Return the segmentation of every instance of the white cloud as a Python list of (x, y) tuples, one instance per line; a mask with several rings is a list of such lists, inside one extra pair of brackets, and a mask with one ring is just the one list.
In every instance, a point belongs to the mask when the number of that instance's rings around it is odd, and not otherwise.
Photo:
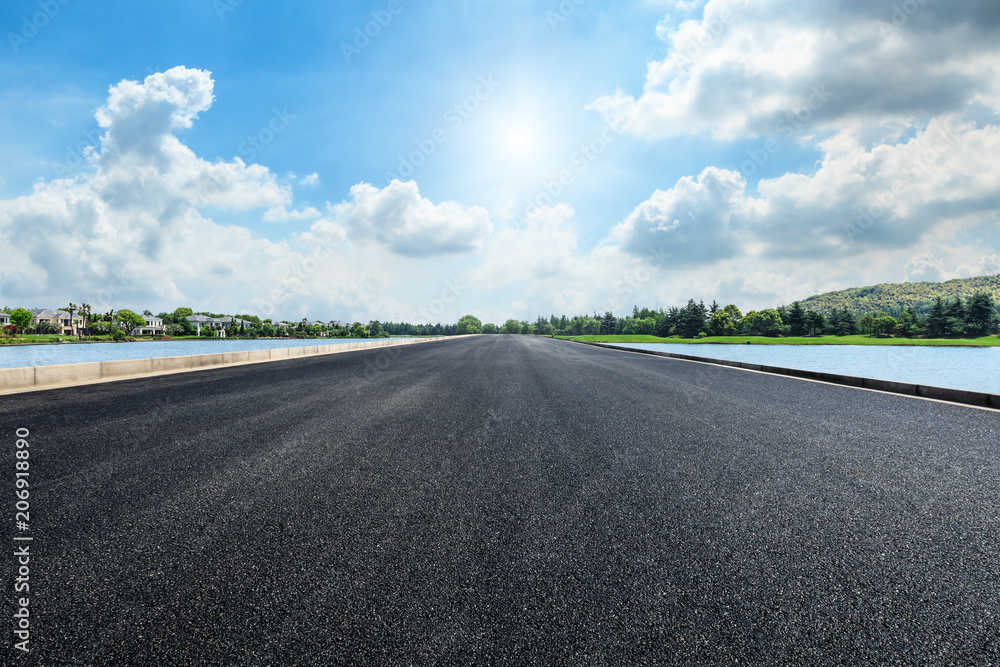
[(486, 236), (493, 230), (487, 210), (478, 206), (465, 207), (453, 201), (436, 204), (421, 196), (416, 182), (394, 180), (382, 190), (363, 182), (351, 188), (351, 199), (331, 207), (331, 216), (348, 230), (349, 238), (359, 242), (374, 241), (400, 255), (415, 256), (429, 256), (467, 252), (480, 249)]
[(279, 223), (295, 221), (310, 220), (318, 219), (322, 215), (320, 211), (313, 207), (308, 207), (301, 210), (288, 210), (283, 207), (275, 207), (266, 211), (261, 218), (264, 222), (275, 222)]
[(708, 0), (700, 18), (683, 21), (675, 29), (662, 24), (658, 32), (669, 48), (665, 58), (649, 63), (645, 87), (639, 98), (622, 91), (600, 98), (591, 106), (639, 137), (656, 138), (689, 133), (706, 133), (724, 139), (782, 132), (797, 133), (802, 127), (839, 130), (849, 123), (910, 126), (914, 119), (967, 110), (972, 104), (985, 103), (995, 109), (1000, 95), (1000, 13), (993, 2), (948, 3), (935, 1), (904, 3), (881, 0), (865, 3), (841, 0), (815, 5), (786, 0)]
[(562, 281), (579, 272), (578, 240), (576, 230), (572, 227), (573, 209), (567, 205), (561, 204), (556, 206), (536, 209), (529, 214), (521, 227), (508, 226), (500, 230), (489, 239), (482, 262), (473, 273), (473, 284), (479, 287), (495, 288), (522, 281), (536, 282), (555, 277)]
[[(3, 302), (37, 306), (61, 305), (68, 299), (90, 302), (96, 308), (171, 309), (181, 305), (214, 311), (249, 312), (278, 317), (371, 317), (406, 309), (386, 293), (397, 278), (385, 249), (377, 244), (368, 247), (350, 243), (345, 224), (354, 232), (364, 227), (399, 251), (453, 251), (476, 246), (490, 227), (484, 210), (447, 203), (437, 205), (416, 195), (416, 184), (394, 185), (381, 192), (359, 185), (356, 203), (332, 208), (341, 215), (323, 219), (315, 208), (293, 210), (291, 194), (265, 166), (247, 166), (240, 160), (208, 162), (198, 157), (175, 136), (211, 105), (213, 84), (210, 73), (181, 67), (147, 77), (144, 82), (125, 81), (111, 88), (107, 104), (96, 113), (105, 135), (92, 153), (89, 172), (76, 178), (37, 182), (31, 194), (0, 202), (0, 246), (6, 249), (1, 283)], [(257, 237), (246, 227), (219, 224), (206, 216), (208, 207), (224, 211), (263, 208), (271, 220), (315, 220), (307, 231), (276, 241)]]
[(314, 172), (302, 178), (299, 182), (302, 186), (310, 187), (318, 185), (320, 181), (318, 173)]
[(740, 251), (742, 228), (753, 204), (743, 196), (745, 184), (741, 175), (731, 171), (708, 167), (695, 179), (684, 177), (673, 187), (666, 191), (658, 190), (646, 201), (640, 204), (625, 220), (611, 231), (611, 237), (627, 251), (636, 254), (642, 254), (654, 247), (670, 254), (669, 265), (681, 265), (707, 262), (732, 256)]

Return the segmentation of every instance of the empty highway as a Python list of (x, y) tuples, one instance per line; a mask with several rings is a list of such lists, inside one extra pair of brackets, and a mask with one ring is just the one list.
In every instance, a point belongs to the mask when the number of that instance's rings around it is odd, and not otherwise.
[(3, 473), (0, 485), (13, 545), (15, 428), (28, 429), (31, 455), (31, 652), (26, 659), (7, 645), (6, 655), (22, 664), (136, 665), (653, 664), (999, 664), (1000, 647), (1000, 413), (534, 337), (495, 335), (0, 397)]

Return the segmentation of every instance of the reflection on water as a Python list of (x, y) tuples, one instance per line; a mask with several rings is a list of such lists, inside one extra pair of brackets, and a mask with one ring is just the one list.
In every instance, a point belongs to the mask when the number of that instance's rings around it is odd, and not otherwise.
[[(220, 339), (123, 343), (103, 343), (11, 346), (0, 347), (0, 368), (4, 368), (153, 358), (259, 350), (321, 345), (342, 344), (359, 341), (355, 339), (343, 339), (228, 340)], [(407, 340), (404, 338), (396, 338), (392, 340)]]
[(763, 364), (774, 366), (855, 376), (1000, 394), (1000, 347), (947, 347), (820, 345), (735, 345), (713, 344), (663, 344), (629, 343), (621, 346), (712, 358)]

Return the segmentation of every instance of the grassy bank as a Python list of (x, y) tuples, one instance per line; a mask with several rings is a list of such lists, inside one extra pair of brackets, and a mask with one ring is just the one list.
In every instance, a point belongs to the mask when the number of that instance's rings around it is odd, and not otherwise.
[(972, 339), (927, 339), (917, 338), (871, 337), (866, 335), (844, 336), (790, 337), (735, 336), (719, 337), (708, 337), (700, 339), (685, 339), (678, 337), (665, 338), (648, 335), (588, 335), (572, 337), (557, 337), (564, 339), (584, 342), (621, 343), (661, 343), (702, 344), (708, 343), (742, 345), (748, 344), (763, 345), (885, 345), (908, 346), (1000, 346), (1000, 337), (994, 336)]

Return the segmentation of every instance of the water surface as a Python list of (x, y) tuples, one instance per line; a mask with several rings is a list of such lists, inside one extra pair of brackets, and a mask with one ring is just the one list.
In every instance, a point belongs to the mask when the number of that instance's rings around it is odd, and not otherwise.
[(903, 346), (805, 345), (748, 345), (625, 343), (620, 346), (797, 369), (841, 374), (846, 375), (1000, 394), (1000, 347), (933, 347)]
[[(70, 344), (48, 345), (15, 345), (0, 347), (0, 368), (5, 368), (155, 358), (310, 346), (340, 344), (358, 341), (363, 339), (326, 338), (322, 339), (278, 339), (256, 340), (214, 339), (200, 340)], [(405, 338), (394, 338), (391, 340), (408, 340)]]

